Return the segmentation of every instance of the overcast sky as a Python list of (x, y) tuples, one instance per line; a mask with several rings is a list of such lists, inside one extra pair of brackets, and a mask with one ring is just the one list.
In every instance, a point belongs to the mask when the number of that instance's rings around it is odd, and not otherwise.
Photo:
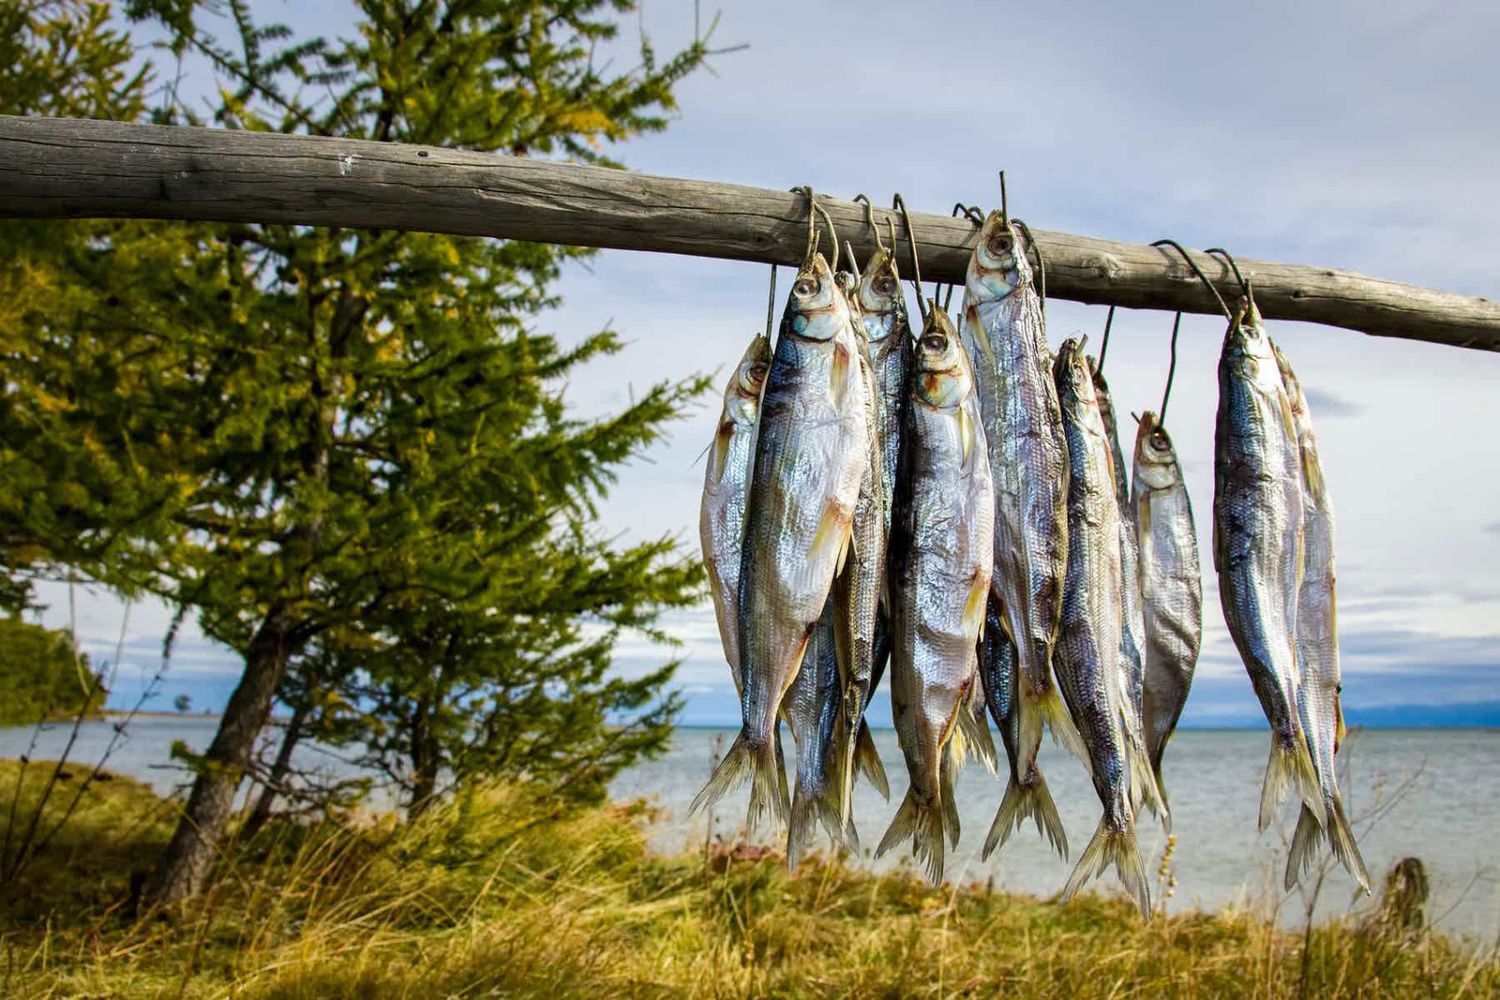
[[(715, 42), (747, 45), (680, 87), (681, 117), (667, 133), (628, 144), (616, 153), (638, 171), (786, 188), (805, 183), (836, 197), (902, 191), (914, 209), (943, 212), (956, 201), (993, 205), (996, 169), (1006, 168), (1012, 209), (1038, 227), (1143, 242), (1169, 235), (1189, 246), (1225, 245), (1241, 256), (1330, 266), (1491, 297), (1500, 283), (1500, 132), (1490, 126), (1500, 85), (1500, 5), (1482, 2), (1408, 3), (1393, 11), (1362, 3), (1154, 4), (1150, 18), (1128, 4), (1061, 5), (774, 3), (726, 5)], [(1339, 519), (1339, 588), (1346, 703), (1355, 722), (1362, 707), (1500, 701), (1500, 446), (1499, 355), (1416, 344), (1301, 324), (1271, 324), (1307, 388)], [(591, 414), (625, 404), (633, 385), (730, 367), (764, 318), (765, 266), (612, 250), (563, 278), (564, 308), (543, 326), (570, 339), (611, 324), (632, 342), (625, 354), (572, 380), (571, 398)], [(1208, 548), (1216, 362), (1223, 321), (1185, 317), (1169, 422), (1189, 479), (1205, 561), (1205, 643), (1187, 719), (1204, 723), (1256, 719), (1259, 710), (1222, 624)], [(702, 452), (719, 407), (711, 399), (624, 476), (604, 510), (604, 531), (644, 536), (673, 532), (694, 548)], [(1165, 374), (1171, 314), (1121, 310), (1106, 365), (1119, 412), (1156, 407)], [(730, 722), (736, 711), (709, 607), (671, 618), (687, 659), (678, 677), (692, 699), (686, 722)], [(237, 661), (189, 630), (177, 647), (162, 701), (186, 691), (200, 708), (220, 705), (237, 676)], [(131, 701), (156, 663), (167, 614), (155, 605), (131, 608), (115, 704)], [(79, 594), (79, 628), (92, 656), (110, 658), (121, 632), (121, 606), (106, 595)], [(660, 52), (687, 40), (694, 20), (690, 0), (649, 0), (644, 22)], [(1105, 309), (1054, 301), (1048, 312), (1051, 339), (1102, 331)], [(337, 7), (260, 0), (265, 15), (337, 32)], [(621, 648), (621, 670), (659, 664), (662, 653), (638, 642)], [(48, 624), (67, 624), (66, 593), (48, 588)]]

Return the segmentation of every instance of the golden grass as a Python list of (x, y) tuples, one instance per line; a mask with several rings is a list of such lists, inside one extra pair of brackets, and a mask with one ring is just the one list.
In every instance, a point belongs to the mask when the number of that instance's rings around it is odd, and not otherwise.
[[(974, 887), (933, 889), (905, 874), (875, 876), (816, 859), (790, 878), (777, 858), (656, 857), (646, 850), (641, 829), (650, 817), (641, 808), (562, 809), (506, 786), (476, 791), (407, 825), (385, 818), (361, 827), (272, 825), (255, 842), (233, 849), (210, 896), (174, 922), (130, 922), (108, 908), (124, 892), (130, 868), (147, 865), (168, 829), (158, 801), (143, 786), (119, 778), (101, 787), (30, 881), (0, 900), (0, 994), (9, 997), (198, 997), (303, 998), (551, 996), (1024, 996), (1074, 998), (1148, 996), (1484, 996), (1500, 990), (1500, 967), (1438, 936), (1404, 940), (1345, 922), (1316, 929), (1305, 942), (1250, 914), (1185, 915), (1143, 923), (1124, 901), (1086, 896), (1066, 906)], [(7, 804), (15, 773), (0, 761), (0, 803)], [(149, 822), (121, 823), (129, 815), (157, 817)]]

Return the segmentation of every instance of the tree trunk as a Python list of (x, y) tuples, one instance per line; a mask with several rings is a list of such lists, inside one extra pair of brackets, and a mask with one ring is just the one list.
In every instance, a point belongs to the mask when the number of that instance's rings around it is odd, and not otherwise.
[(256, 738), (266, 722), (284, 668), (293, 651), (289, 616), (283, 608), (275, 608), (260, 625), (246, 652), (244, 672), (225, 709), (217, 732), (204, 757), (203, 767), (194, 782), (186, 809), (155, 873), (148, 882), (145, 897), (147, 911), (176, 904), (201, 892), (232, 814), (235, 796), (247, 767)]
[(246, 839), (253, 837), (270, 818), (272, 805), (283, 787), (290, 768), (293, 752), (302, 735), (302, 728), (309, 712), (307, 701), (305, 697), (294, 709), (269, 774), (241, 830), (241, 836)]

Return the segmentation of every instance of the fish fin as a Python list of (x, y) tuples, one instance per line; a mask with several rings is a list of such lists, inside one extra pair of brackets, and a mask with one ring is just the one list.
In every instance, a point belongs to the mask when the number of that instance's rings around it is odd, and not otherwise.
[(727, 421), (722, 421), (710, 446), (711, 452), (707, 473), (709, 478), (717, 485), (721, 481), (727, 469), (727, 458), (729, 446), (734, 434), (734, 425)]
[(1331, 815), (1327, 830), (1329, 842), (1334, 854), (1347, 870), (1356, 880), (1367, 896), (1371, 893), (1369, 874), (1354, 837), (1340, 796), (1336, 792), (1331, 799)]
[(731, 791), (748, 781), (752, 782), (751, 797), (747, 823), (753, 829), (761, 818), (769, 813), (781, 821), (786, 821), (789, 809), (786, 799), (786, 779), (782, 764), (779, 735), (757, 747), (753, 747), (743, 729), (689, 807), (690, 816), (710, 806)]
[(987, 332), (978, 314), (976, 309), (972, 313), (972, 320), (964, 325), (972, 332), (973, 339), (980, 348), (991, 366), (995, 364), (996, 356)]
[[(1049, 684), (1048, 690), (1039, 698), (1029, 697), (1023, 684), (1018, 707), (1023, 709), (1030, 703), (1035, 721), (1034, 725), (1039, 725), (1040, 720), (1044, 720), (1055, 741), (1081, 760), (1092, 774), (1090, 758), (1061, 694), (1055, 684)], [(1024, 739), (1026, 715), (1022, 714), (1023, 746), (1037, 746), (1040, 741), (1040, 728), (1035, 731), (1035, 743), (1028, 744)]]
[(977, 424), (967, 405), (960, 405), (957, 410), (957, 416), (961, 453), (961, 467), (966, 471), (972, 469), (972, 462), (977, 449)]
[(1038, 830), (1064, 860), (1068, 857), (1068, 846), (1065, 831), (1044, 778), (1039, 770), (1033, 770), (1034, 781), (1025, 787), (1011, 777), (983, 848), (982, 859), (986, 859), (1007, 841), (1013, 831), (1019, 829), (1028, 816), (1035, 820)]
[(890, 785), (879, 752), (867, 724), (861, 719), (855, 745), (855, 763), (859, 771), (876, 791), (888, 802), (890, 794)]
[(1334, 699), (1335, 720), (1336, 720), (1334, 740), (1334, 753), (1337, 754), (1347, 735), (1345, 722), (1340, 695), (1336, 693)]
[(785, 803), (789, 801), (789, 790), (781, 730), (778, 723), (773, 729), (773, 739), (776, 773), (778, 780), (778, 794), (780, 802)]
[(956, 803), (955, 788), (956, 779), (963, 766), (964, 752), (957, 739), (951, 739), (940, 766), (940, 789), (942, 824), (952, 846), (956, 848), (960, 837), (961, 829), (960, 819)]
[(965, 749), (981, 763), (991, 775), (997, 774), (997, 752), (984, 714), (984, 705), (978, 684), (974, 683), (960, 706), (958, 721), (958, 726), (965, 742)]
[(1327, 822), (1321, 790), (1312, 760), (1303, 736), (1299, 732), (1292, 747), (1283, 747), (1273, 732), (1270, 754), (1263, 783), (1258, 827), (1263, 830), (1270, 824), (1289, 787), (1294, 787), (1321, 827)]
[(1157, 796), (1164, 808), (1164, 812), (1160, 815), (1165, 832), (1170, 835), (1172, 820), (1170, 806), (1164, 783), (1159, 750), (1151, 769), (1151, 776), (1156, 789)]
[(1061, 894), (1062, 901), (1070, 900), (1082, 885), (1091, 878), (1104, 872), (1112, 863), (1126, 890), (1137, 904), (1144, 918), (1149, 919), (1151, 914), (1150, 895), (1133, 825), (1128, 822), (1121, 830), (1112, 830), (1106, 818), (1101, 818), (1095, 833), (1080, 857)]
[(799, 779), (793, 796), (789, 818), (786, 850), (788, 870), (793, 871), (804, 856), (817, 826), (821, 825), (836, 845), (842, 843), (847, 832), (852, 832), (852, 823), (846, 828), (839, 815), (839, 802), (835, 791), (830, 788), (819, 794), (810, 793)]
[(1302, 877), (1310, 873), (1316, 865), (1318, 846), (1323, 837), (1323, 830), (1316, 818), (1304, 805), (1301, 809), (1289, 851), (1284, 878), (1284, 887), (1286, 891), (1291, 891)]
[(849, 370), (854, 361), (851, 350), (844, 344), (836, 340), (832, 345), (832, 360), (830, 366), (830, 396), (833, 407), (837, 412), (842, 412), (849, 387)]
[(875, 853), (875, 857), (880, 857), (893, 846), (909, 838), (913, 844), (913, 853), (934, 884), (942, 883), (945, 850), (943, 820), (935, 804), (924, 805), (918, 802), (914, 789), (909, 788)]
[(808, 556), (808, 563), (826, 565), (829, 561), (835, 566), (834, 577), (842, 572), (849, 548), (849, 542), (852, 535), (852, 518), (834, 504), (829, 504), (825, 508), (812, 541)]
[(1164, 799), (1160, 794), (1156, 777), (1145, 748), (1131, 737), (1128, 742), (1128, 755), (1132, 808), (1142, 805), (1160, 819), (1166, 832), (1171, 833), (1171, 816)]

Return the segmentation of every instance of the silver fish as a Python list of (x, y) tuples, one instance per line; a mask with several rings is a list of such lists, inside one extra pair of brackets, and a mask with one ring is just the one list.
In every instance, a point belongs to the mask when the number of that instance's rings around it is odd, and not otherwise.
[(984, 845), (982, 857), (986, 859), (1029, 817), (1034, 819), (1038, 830), (1064, 859), (1068, 855), (1068, 846), (1065, 831), (1037, 761), (1033, 760), (1029, 768), (1023, 771), (1019, 757), (1017, 699), (1017, 655), (1015, 646), (1005, 629), (1002, 607), (992, 592), (987, 602), (986, 623), (978, 645), (978, 669), (986, 702), (1002, 738), (1010, 768), (1007, 788)]
[(1119, 539), (1119, 508), (1111, 473), (1111, 460), (1092, 380), (1078, 340), (1064, 342), (1055, 362), (1055, 377), (1069, 453), (1068, 513), (1069, 545), (1056, 664), (1058, 682), (1088, 752), (1094, 786), (1104, 808), (1100, 823), (1063, 890), (1063, 898), (1070, 898), (1084, 882), (1113, 864), (1123, 884), (1147, 917), (1150, 912), (1149, 892), (1137, 844), (1131, 797), (1132, 752), (1126, 735), (1120, 655), (1123, 585)]
[(941, 881), (944, 865), (944, 834), (956, 845), (960, 829), (952, 788), (968, 741), (988, 741), (988, 731), (975, 714), (976, 648), (989, 592), (993, 546), (993, 489), (970, 362), (945, 312), (933, 307), (915, 349), (915, 366), (903, 430), (901, 463), (893, 512), (890, 557), (893, 639), (891, 680), (893, 712), (911, 786), (876, 851), (878, 856), (910, 836), (915, 854), (935, 883)]
[(820, 821), (831, 839), (857, 851), (858, 841), (852, 823), (840, 822), (840, 791), (836, 762), (830, 759), (839, 745), (836, 731), (842, 694), (836, 650), (834, 605), (831, 595), (810, 635), (800, 669), (782, 701), (781, 712), (791, 731), (796, 748), (795, 761), (796, 782), (787, 834), (787, 863), (794, 870), (811, 840), (814, 818)]
[(1294, 643), (1303, 541), (1303, 507), (1300, 458), (1290, 405), (1268, 338), (1253, 302), (1243, 303), (1228, 326), (1219, 363), (1219, 396), (1215, 441), (1214, 557), (1224, 617), (1272, 729), (1271, 749), (1262, 791), (1259, 825), (1268, 826), (1290, 783), (1322, 824), (1325, 818), (1322, 794), (1297, 709), (1298, 668)]
[(1122, 703), (1127, 738), (1132, 749), (1131, 790), (1133, 808), (1138, 811), (1143, 804), (1162, 819), (1165, 829), (1170, 832), (1171, 818), (1150, 764), (1143, 719), (1144, 679), (1144, 619), (1139, 570), (1139, 554), (1129, 496), (1129, 486), (1109, 387), (1094, 357), (1087, 360), (1109, 449), (1111, 471), (1119, 512), (1119, 541), (1122, 571), (1122, 621), (1120, 666), (1125, 696)]
[(742, 730), (691, 807), (695, 812), (751, 778), (750, 826), (769, 813), (785, 822), (790, 805), (779, 791), (774, 736), (781, 700), (797, 675), (813, 627), (820, 618), (837, 571), (846, 554), (859, 487), (869, 461), (868, 433), (857, 344), (846, 298), (821, 254), (800, 271), (790, 294), (762, 398), (741, 567), (739, 595), (739, 653), (742, 671)]
[(1335, 516), (1319, 455), (1308, 402), (1292, 367), (1275, 343), (1271, 345), (1289, 398), (1301, 461), (1304, 513), (1304, 567), (1299, 593), (1296, 637), (1299, 663), (1298, 704), (1300, 719), (1318, 777), (1328, 824), (1326, 828), (1305, 805), (1301, 811), (1289, 854), (1285, 882), (1288, 889), (1315, 864), (1317, 844), (1326, 836), (1335, 855), (1366, 892), (1370, 891), (1369, 875), (1352, 832), (1338, 786), (1335, 755), (1343, 737), (1340, 666), (1337, 633), (1335, 547)]
[(1187, 699), (1201, 644), (1202, 622), (1201, 574), (1195, 524), (1188, 494), (1172, 441), (1154, 413), (1148, 410), (1140, 418), (1134, 452), (1132, 488), (1145, 624), (1145, 671), (1142, 713), (1148, 752), (1161, 800), (1167, 800), (1161, 764), (1165, 747), (1174, 731)]
[(759, 333), (751, 342), (725, 388), (723, 410), (708, 455), (700, 512), (700, 536), (704, 561), (722, 644), (738, 691), (740, 687), (738, 619), (740, 565), (761, 396), (771, 357), (770, 340)]
[(1046, 341), (1040, 298), (1034, 286), (1023, 238), (1000, 212), (992, 212), (986, 219), (968, 267), (960, 331), (973, 363), (995, 489), (995, 541), (993, 585), (1018, 654), (1018, 746), (1023, 775), (1034, 762), (1044, 724), (1050, 725), (1055, 737), (1085, 760), (1087, 754), (1052, 681), (1052, 655), (1058, 632), (1068, 543), (1067, 496), (1068, 455)]

